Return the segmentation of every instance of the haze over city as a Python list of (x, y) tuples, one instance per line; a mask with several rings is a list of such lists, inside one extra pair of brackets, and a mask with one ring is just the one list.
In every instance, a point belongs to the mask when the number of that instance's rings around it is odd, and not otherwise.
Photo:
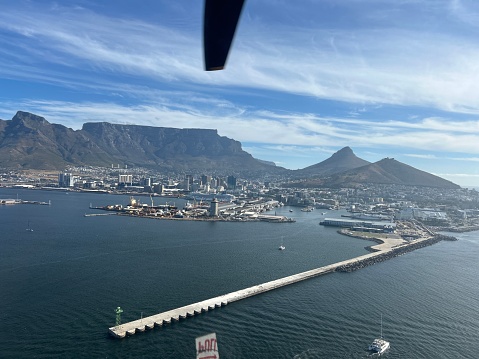
[(203, 71), (202, 32), (203, 1), (144, 1), (139, 4), (132, 1), (103, 2), (79, 1), (19, 1), (0, 4), (0, 118), (10, 120), (18, 110), (39, 114), (51, 122), (78, 129), (86, 122), (105, 121), (115, 123), (166, 127), (218, 129), (219, 134), (242, 142), (244, 149), (256, 157), (290, 169), (302, 168), (322, 161), (342, 147), (351, 146), (359, 157), (372, 162), (391, 157), (464, 186), (479, 186), (479, 73), (477, 69), (479, 58), (478, 34), (479, 4), (471, 0), (389, 1), (359, 0), (343, 2), (333, 1), (246, 1), (225, 71), (207, 72)]

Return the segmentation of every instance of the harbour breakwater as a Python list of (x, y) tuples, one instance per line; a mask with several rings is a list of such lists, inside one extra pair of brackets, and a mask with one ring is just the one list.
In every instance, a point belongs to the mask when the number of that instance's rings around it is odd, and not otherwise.
[[(356, 261), (348, 263), (344, 265), (339, 266), (334, 270), (337, 272), (352, 272), (359, 269), (396, 257), (421, 248), (435, 244), (443, 240), (450, 241), (455, 241), (458, 239), (456, 237), (437, 234), (429, 238), (413, 243), (409, 243), (405, 245), (399, 246), (388, 251), (382, 252), (373, 257), (361, 258)], [(365, 247), (369, 250), (373, 252), (378, 252), (370, 247)]]
[(156, 327), (160, 327), (166, 324), (200, 314), (216, 308), (220, 308), (230, 303), (263, 293), (272, 290), (308, 279), (329, 273), (336, 272), (350, 272), (403, 254), (430, 245), (434, 244), (442, 240), (458, 240), (454, 237), (451, 237), (437, 234), (432, 237), (420, 240), (413, 243), (408, 243), (396, 248), (381, 251), (377, 251), (357, 257), (311, 270), (257, 285), (213, 298), (150, 316), (126, 323), (117, 325), (109, 328), (109, 334), (116, 338), (121, 338)]

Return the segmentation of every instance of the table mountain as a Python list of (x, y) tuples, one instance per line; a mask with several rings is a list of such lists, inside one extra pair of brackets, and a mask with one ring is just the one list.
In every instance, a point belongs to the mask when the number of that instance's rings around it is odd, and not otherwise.
[(218, 135), (217, 130), (203, 129), (182, 129), (146, 126), (112, 124), (104, 122), (96, 123), (85, 123), (81, 130), (73, 130), (62, 125), (50, 123), (42, 117), (30, 113), (18, 111), (11, 121), (0, 120), (0, 167), (20, 169), (64, 170), (66, 166), (109, 166), (118, 164), (131, 166), (152, 168), (158, 171), (185, 172), (197, 172), (227, 175), (232, 174), (248, 178), (270, 175), (280, 175), (303, 180), (294, 183), (290, 181), (289, 186), (314, 187), (351, 187), (359, 184), (376, 183), (451, 188), (459, 187), (451, 182), (389, 158), (373, 163), (358, 158), (349, 147), (345, 147), (320, 163), (295, 171), (284, 169), (269, 162), (256, 159), (242, 149), (240, 142)]
[(213, 173), (221, 172), (251, 174), (255, 173), (288, 171), (283, 168), (269, 165), (255, 159), (248, 153), (242, 150), (241, 143), (226, 137), (219, 136), (216, 130), (202, 129), (182, 129), (129, 125), (122, 125), (106, 123), (84, 123), (82, 130), (73, 130), (62, 125), (51, 124), (42, 117), (19, 111), (11, 121), (0, 120), (0, 167), (26, 169), (45, 169), (62, 170), (68, 165), (83, 165), (106, 166), (117, 164), (155, 168), (159, 170), (191, 171), (196, 170)]

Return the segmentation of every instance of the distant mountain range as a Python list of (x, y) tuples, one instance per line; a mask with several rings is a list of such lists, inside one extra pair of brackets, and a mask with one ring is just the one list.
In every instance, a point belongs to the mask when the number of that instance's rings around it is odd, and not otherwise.
[(155, 169), (159, 171), (192, 173), (196, 172), (251, 177), (270, 175), (301, 179), (296, 185), (304, 187), (311, 186), (352, 186), (367, 183), (408, 185), (447, 188), (456, 188), (460, 187), (451, 182), (412, 167), (395, 160), (386, 158), (373, 164), (357, 157), (349, 147), (345, 147), (320, 163), (295, 171), (276, 166), (271, 162), (256, 159), (242, 149), (240, 142), (218, 135), (217, 130), (201, 129), (181, 129), (104, 123), (85, 123), (81, 130), (73, 130), (62, 125), (52, 124), (42, 117), (26, 112), (19, 111), (11, 120), (0, 120), (0, 167), (12, 169), (64, 170), (68, 166), (109, 166), (117, 164)]

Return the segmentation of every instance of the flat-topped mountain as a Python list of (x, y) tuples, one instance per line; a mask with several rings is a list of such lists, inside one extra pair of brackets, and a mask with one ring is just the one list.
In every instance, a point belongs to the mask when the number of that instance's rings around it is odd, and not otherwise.
[(114, 164), (151, 168), (159, 171), (178, 172), (196, 172), (228, 175), (232, 174), (249, 178), (267, 175), (280, 175), (302, 180), (295, 183), (289, 183), (290, 187), (298, 186), (305, 187), (350, 187), (367, 183), (408, 185), (447, 188), (459, 188), (454, 183), (404, 164), (393, 159), (384, 159), (375, 163), (370, 163), (356, 156), (350, 147), (343, 148), (324, 161), (300, 170), (293, 171), (277, 166), (273, 163), (256, 159), (242, 149), (241, 143), (232, 139), (218, 135), (217, 130), (207, 129), (183, 129), (145, 126), (112, 124), (104, 122), (96, 123), (85, 123), (81, 130), (73, 130), (62, 125), (50, 123), (42, 117), (29, 113), (19, 111), (10, 121), (0, 120), (0, 167), (16, 169), (63, 170), (68, 166), (99, 166), (108, 167)]
[(82, 130), (73, 130), (62, 125), (52, 124), (42, 117), (19, 111), (11, 121), (0, 120), (0, 167), (26, 169), (53, 169), (62, 170), (68, 165), (83, 165), (108, 166), (119, 163), (131, 166), (151, 167), (160, 170), (190, 171), (197, 170), (213, 173), (221, 172), (234, 173), (261, 173), (266, 170), (280, 172), (287, 170), (264, 163), (255, 159), (248, 153), (242, 150), (241, 143), (226, 137), (219, 136), (216, 130), (202, 129), (182, 129), (103, 123), (84, 123)]

